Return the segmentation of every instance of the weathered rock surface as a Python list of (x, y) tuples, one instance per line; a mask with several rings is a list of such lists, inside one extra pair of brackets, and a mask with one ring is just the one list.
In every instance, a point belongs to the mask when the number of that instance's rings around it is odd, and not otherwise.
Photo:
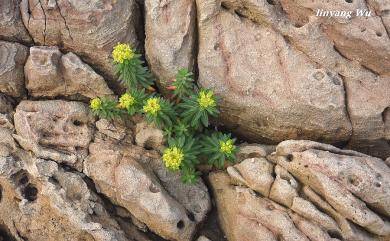
[[(100, 1), (72, 0), (61, 1), (53, 0), (48, 1), (30, 0), (23, 0), (21, 4), (21, 10), (23, 21), (29, 32), (36, 43), (43, 45), (54, 45), (59, 46), (67, 51), (73, 52), (80, 56), (84, 61), (96, 68), (110, 80), (116, 79), (114, 67), (110, 56), (112, 49), (118, 42), (129, 43), (135, 48), (139, 49), (138, 35), (142, 29), (140, 22), (139, 10), (135, 0), (120, 0), (116, 1), (98, 0)], [(117, 82), (111, 82), (114, 88), (119, 86)]]
[(27, 58), (28, 54), (28, 48), (21, 44), (2, 41), (0, 41), (0, 92), (14, 97), (20, 97), (25, 94), (24, 83), (24, 75), (23, 68)]
[[(390, 236), (389, 210), (390, 192), (390, 168), (381, 160), (358, 152), (339, 149), (329, 145), (308, 141), (286, 141), (279, 144), (276, 148), (276, 152), (266, 158), (250, 158), (227, 169), (228, 174), (221, 172), (211, 173), (209, 177), (216, 199), (220, 221), (229, 241), (249, 240), (304, 240), (387, 240)], [(243, 228), (244, 222), (249, 228)]]
[(28, 90), (30, 95), (36, 97), (48, 97), (80, 95), (90, 98), (98, 96), (112, 95), (113, 93), (108, 87), (104, 79), (89, 66), (81, 61), (79, 57), (72, 53), (62, 54), (57, 47), (30, 47), (30, 54), (24, 69), (26, 76), (26, 87)]
[(72, 166), (78, 170), (82, 170), (82, 160), (88, 155), (88, 147), (93, 137), (94, 130), (92, 126), (95, 120), (87, 105), (79, 102), (71, 102), (60, 100), (54, 100), (50, 101), (22, 101), (16, 108), (16, 112), (14, 117), (16, 133), (15, 138), (18, 142), (25, 150), (32, 151), (38, 158), (49, 159)]
[(12, 130), (1, 127), (0, 158), (0, 221), (2, 228), (6, 228), (8, 240), (15, 240), (19, 241), (26, 240), (73, 240), (126, 241), (128, 238), (114, 219), (110, 217), (104, 206), (102, 201), (89, 187), (80, 173), (68, 171), (60, 166), (55, 162), (37, 158), (32, 154), (18, 148), (12, 137)]
[(351, 133), (351, 125), (348, 119), (345, 103), (345, 93), (342, 79), (333, 72), (329, 72), (311, 61), (309, 57), (291, 46), (277, 30), (257, 24), (222, 7), (219, 1), (208, 1), (198, 0), (199, 50), (198, 60), (199, 74), (199, 82), (202, 86), (214, 89), (217, 94), (223, 97), (221, 118), (232, 129), (253, 139), (261, 137), (269, 141), (280, 141), (286, 138), (305, 138), (320, 139), (331, 142), (346, 141)]
[(158, 82), (163, 88), (167, 87), (172, 79), (174, 79), (177, 72), (180, 68), (186, 68), (190, 70), (194, 69), (195, 53), (195, 32), (196, 24), (195, 20), (196, 16), (195, 1), (191, 0), (174, 1), (174, 0), (163, 1), (155, 0), (146, 0), (145, 2), (146, 24), (145, 22), (146, 39), (145, 43), (146, 57), (153, 73), (157, 76)]
[[(278, 145), (276, 153), (272, 159), (278, 164), (282, 166), (303, 183), (311, 188), (320, 195), (337, 211), (348, 219), (363, 227), (373, 233), (380, 235), (390, 235), (390, 224), (386, 219), (382, 219), (377, 213), (384, 215), (386, 217), (390, 217), (390, 169), (382, 160), (368, 156), (362, 155), (354, 155), (350, 153), (344, 153), (340, 150), (338, 154), (331, 153), (326, 145), (322, 145), (318, 148), (313, 149), (309, 147), (308, 150), (296, 149), (292, 146), (297, 145), (297, 141), (285, 141)], [(305, 142), (301, 141), (303, 146), (305, 146)]]
[[(160, 155), (154, 151), (147, 151), (140, 146), (136, 146), (130, 143), (118, 142), (118, 139), (112, 139), (108, 136), (98, 131), (95, 136), (95, 141), (91, 143), (89, 149), (90, 153), (84, 163), (84, 171), (96, 184), (98, 191), (102, 193), (110, 199), (113, 203), (126, 209), (137, 219), (148, 226), (148, 228), (162, 237), (171, 240), (191, 240), (195, 230), (196, 224), (203, 221), (211, 206), (209, 197), (206, 186), (201, 181), (195, 185), (186, 185), (182, 183), (178, 174), (167, 171), (160, 159)], [(112, 132), (109, 132), (113, 137)]]
[[(389, 137), (390, 73), (389, 5), (382, 1), (343, 1), (336, 3), (317, 0), (311, 1), (295, 1), (283, 0), (279, 1), (223, 0), (197, 0), (199, 39), (198, 46), (192, 47), (193, 51), (199, 49), (197, 64), (199, 75), (198, 83), (214, 90), (223, 97), (221, 121), (237, 133), (250, 139), (276, 143), (286, 139), (310, 139), (328, 143), (343, 144), (348, 143), (348, 147), (383, 158), (390, 155)], [(146, 1), (146, 51), (150, 66), (164, 87), (174, 76), (174, 71), (181, 66), (192, 62), (192, 58), (188, 39), (195, 38), (190, 32), (191, 28), (186, 25), (191, 19), (191, 1), (171, 2)], [(356, 9), (370, 11), (371, 17), (333, 18), (315, 16), (317, 9), (352, 11), (356, 16)], [(164, 21), (168, 23), (166, 28), (159, 23)], [(174, 61), (180, 56), (180, 64)], [(176, 27), (182, 29), (176, 32)], [(171, 11), (179, 14), (172, 15)], [(175, 49), (167, 52), (166, 49)]]
[(30, 43), (33, 41), (29, 35), (27, 30), (23, 24), (20, 12), (19, 5), (20, 0), (8, 0), (1, 2), (0, 15), (0, 39), (10, 41), (15, 41), (25, 43)]
[(149, 124), (145, 121), (138, 123), (136, 125), (135, 141), (138, 146), (141, 146), (147, 149), (162, 150), (164, 147), (164, 138), (162, 130), (159, 129)]

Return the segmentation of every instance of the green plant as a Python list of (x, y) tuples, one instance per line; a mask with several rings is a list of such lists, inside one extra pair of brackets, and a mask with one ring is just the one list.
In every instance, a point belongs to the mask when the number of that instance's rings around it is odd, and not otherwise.
[(193, 78), (193, 74), (186, 69), (183, 68), (178, 71), (175, 79), (172, 86), (167, 88), (173, 90), (173, 96), (176, 96), (181, 99), (187, 96), (189, 96), (194, 92), (195, 86)]
[(230, 134), (224, 134), (219, 132), (215, 132), (210, 136), (203, 136), (201, 143), (204, 148), (202, 150), (208, 157), (208, 163), (222, 169), (223, 165), (224, 167), (225, 160), (232, 162), (234, 161), (235, 155), (238, 149), (234, 144), (235, 140), (231, 138)]
[(154, 124), (163, 130), (167, 141), (167, 146), (162, 153), (162, 160), (166, 168), (172, 171), (180, 171), (182, 181), (186, 183), (196, 183), (200, 172), (196, 169), (201, 160), (207, 160), (207, 163), (220, 168), (224, 166), (225, 161), (233, 161), (238, 148), (234, 145), (235, 141), (230, 135), (208, 130), (210, 117), (215, 117), (219, 114), (218, 105), (220, 98), (214, 95), (213, 91), (206, 89), (199, 89), (194, 82), (193, 74), (185, 69), (180, 69), (171, 85), (167, 89), (172, 90), (172, 99), (164, 98), (156, 93), (150, 94), (153, 90), (153, 77), (149, 70), (145, 67), (140, 55), (135, 53), (128, 44), (118, 44), (114, 49), (112, 55), (120, 78), (129, 90), (121, 96), (118, 101), (109, 97), (101, 97), (93, 99), (90, 104), (93, 113), (102, 118), (110, 119), (133, 115), (138, 112), (144, 114), (147, 121)]

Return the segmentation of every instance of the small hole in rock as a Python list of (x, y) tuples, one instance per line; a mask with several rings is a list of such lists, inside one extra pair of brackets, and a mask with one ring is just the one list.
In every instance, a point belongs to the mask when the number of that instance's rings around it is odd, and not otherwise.
[(382, 33), (380, 32), (376, 32), (376, 35), (379, 37), (383, 36), (382, 35)]
[(193, 213), (189, 212), (188, 211), (187, 215), (190, 221), (195, 221), (195, 218)]
[(359, 180), (355, 177), (348, 177), (348, 181), (351, 185), (358, 186), (359, 184)]
[(308, 168), (308, 165), (304, 165), (305, 168)]
[(344, 0), (348, 3), (353, 3), (353, 0)]
[(73, 123), (73, 125), (77, 126), (81, 126), (82, 124), (83, 123), (77, 120), (74, 120)]
[(37, 199), (38, 189), (35, 187), (30, 183), (30, 184), (25, 187), (22, 192), (23, 197), (29, 201), (35, 201)]
[(157, 186), (152, 183), (151, 185), (150, 183), (149, 189), (152, 193), (156, 193), (160, 192), (159, 188)]
[(380, 188), (381, 187), (381, 183), (376, 182), (375, 184), (374, 182), (375, 187)]
[(334, 230), (328, 230), (327, 232), (330, 237), (336, 239), (343, 240), (342, 236), (338, 231)]
[(58, 180), (54, 177), (49, 177), (48, 181), (53, 184), (58, 185), (60, 185)]
[(183, 229), (184, 227), (185, 226), (183, 221), (181, 219), (177, 224), (177, 228), (179, 229)]
[(270, 204), (268, 205), (267, 205), (266, 209), (271, 211), (275, 209), (275, 206), (271, 204)]
[(293, 161), (293, 157), (294, 158), (292, 154), (288, 154), (287, 157), (287, 161), (289, 162)]
[(19, 181), (19, 185), (23, 185), (28, 183), (29, 181), (29, 179), (27, 175), (23, 175)]
[(365, 32), (366, 30), (367, 29), (363, 27), (362, 29), (361, 27), (361, 32)]
[(274, 0), (267, 0), (267, 3), (272, 5), (276, 5), (275, 4)]

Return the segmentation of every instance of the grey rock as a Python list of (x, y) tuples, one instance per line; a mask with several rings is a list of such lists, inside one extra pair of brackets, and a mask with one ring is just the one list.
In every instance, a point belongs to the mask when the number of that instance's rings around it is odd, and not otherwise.
[(0, 92), (14, 97), (20, 97), (25, 94), (24, 83), (24, 75), (23, 68), (27, 58), (28, 54), (28, 48), (21, 44), (2, 41), (0, 41)]

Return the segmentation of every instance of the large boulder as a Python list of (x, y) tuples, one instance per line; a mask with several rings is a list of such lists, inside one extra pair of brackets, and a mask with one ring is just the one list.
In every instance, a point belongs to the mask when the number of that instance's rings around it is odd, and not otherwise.
[(193, 71), (196, 51), (195, 40), (196, 17), (195, 0), (184, 0), (178, 1), (170, 0), (166, 1), (152, 0), (145, 0), (145, 13), (146, 19), (145, 26), (146, 38), (145, 43), (146, 57), (151, 70), (156, 76), (158, 82), (163, 89), (171, 84), (172, 79), (174, 79), (177, 72), (180, 68), (186, 68)]
[(108, 212), (101, 199), (90, 187), (81, 173), (71, 171), (67, 168), (62, 167), (53, 161), (41, 159), (28, 152), (20, 149), (12, 137), (12, 130), (1, 126), (0, 131), (0, 229), (0, 239), (17, 241), (30, 240), (42, 241), (47, 240), (66, 240), (127, 241), (133, 236), (127, 236)]
[[(285, 141), (278, 145), (275, 152), (266, 158), (250, 158), (227, 169), (228, 174), (221, 172), (210, 173), (209, 177), (216, 199), (220, 222), (226, 234), (229, 241), (258, 240), (320, 240), (388, 240), (390, 236), (389, 209), (390, 191), (390, 169), (382, 160), (353, 151), (344, 150), (328, 145), (310, 141)], [(244, 223), (249, 228), (242, 228)]]
[(0, 13), (0, 39), (10, 41), (15, 41), (25, 43), (31, 43), (32, 41), (27, 30), (23, 24), (19, 7), (20, 0), (9, 0), (1, 2)]
[(383, 160), (365, 155), (360, 153), (356, 153), (339, 150), (334, 150), (330, 152), (333, 148), (324, 144), (320, 145), (315, 145), (311, 142), (305, 141), (286, 141), (279, 144), (275, 153), (271, 158), (274, 162), (283, 167), (304, 184), (314, 190), (320, 195), (337, 211), (343, 216), (371, 232), (378, 235), (390, 235), (390, 222), (380, 216), (390, 217), (390, 170)]
[(88, 148), (93, 136), (94, 131), (93, 126), (95, 119), (86, 104), (79, 102), (71, 102), (60, 100), (53, 100), (51, 101), (22, 101), (16, 108), (16, 112), (14, 117), (16, 133), (14, 137), (25, 150), (32, 151), (38, 158), (49, 159), (71, 166), (82, 171), (82, 162), (88, 153)]
[[(210, 198), (206, 187), (201, 180), (195, 185), (187, 185), (182, 183), (179, 174), (167, 170), (160, 159), (160, 155), (155, 150), (147, 150), (140, 146), (134, 145), (130, 142), (126, 141), (126, 137), (122, 135), (113, 135), (113, 127), (108, 133), (106, 126), (99, 124), (99, 131), (95, 135), (94, 141), (89, 148), (90, 153), (84, 162), (84, 171), (95, 183), (98, 191), (106, 196), (115, 204), (122, 207), (131, 213), (136, 219), (145, 224), (148, 228), (162, 237), (169, 240), (187, 241), (192, 240), (197, 224), (203, 221), (211, 207)], [(114, 124), (116, 130), (121, 130), (118, 124)]]
[[(203, 86), (214, 90), (216, 94), (223, 97), (221, 105), (221, 118), (229, 128), (252, 139), (272, 141), (281, 141), (287, 138), (297, 139), (306, 138), (321, 140), (327, 142), (340, 142), (348, 140), (352, 130), (345, 104), (345, 93), (343, 81), (336, 73), (314, 62), (306, 55), (294, 47), (278, 30), (266, 25), (256, 23), (236, 12), (227, 10), (230, 5), (221, 5), (219, 1), (212, 1), (198, 0), (199, 50), (198, 60), (199, 74), (198, 82)], [(267, 3), (259, 3), (260, 7), (268, 8)], [(253, 5), (248, 9), (256, 9)], [(250, 1), (243, 1), (243, 4)]]
[(96, 1), (76, 0), (57, 1), (23, 0), (21, 4), (21, 11), (24, 23), (36, 43), (43, 45), (54, 45), (59, 46), (64, 50), (73, 52), (80, 56), (84, 61), (90, 64), (111, 81), (112, 87), (119, 88), (118, 82), (112, 81), (116, 78), (114, 67), (112, 63), (111, 53), (112, 49), (118, 42), (129, 43), (133, 48), (140, 49), (138, 37), (142, 28), (140, 25), (140, 18), (138, 6), (135, 0), (120, 0), (114, 1), (100, 0)]
[(91, 98), (99, 96), (112, 95), (113, 93), (108, 87), (104, 79), (89, 66), (82, 61), (78, 56), (70, 52), (64, 55), (59, 50), (57, 47), (30, 47), (30, 54), (24, 68), (26, 76), (26, 86), (31, 96), (36, 97), (76, 96), (74, 95), (79, 95)]
[(0, 220), (9, 230), (16, 240), (90, 240), (109, 241), (116, 240), (124, 241), (128, 240), (124, 233), (114, 219), (112, 219), (102, 204), (102, 200), (90, 190), (79, 174), (64, 171), (55, 162), (32, 158), (27, 153), (18, 156), (21, 160), (10, 157), (0, 157), (0, 182), (2, 194), (0, 205)]
[(27, 58), (28, 54), (28, 48), (21, 44), (2, 41), (0, 41), (0, 92), (14, 97), (20, 97), (25, 94), (24, 81), (24, 75), (23, 68)]

